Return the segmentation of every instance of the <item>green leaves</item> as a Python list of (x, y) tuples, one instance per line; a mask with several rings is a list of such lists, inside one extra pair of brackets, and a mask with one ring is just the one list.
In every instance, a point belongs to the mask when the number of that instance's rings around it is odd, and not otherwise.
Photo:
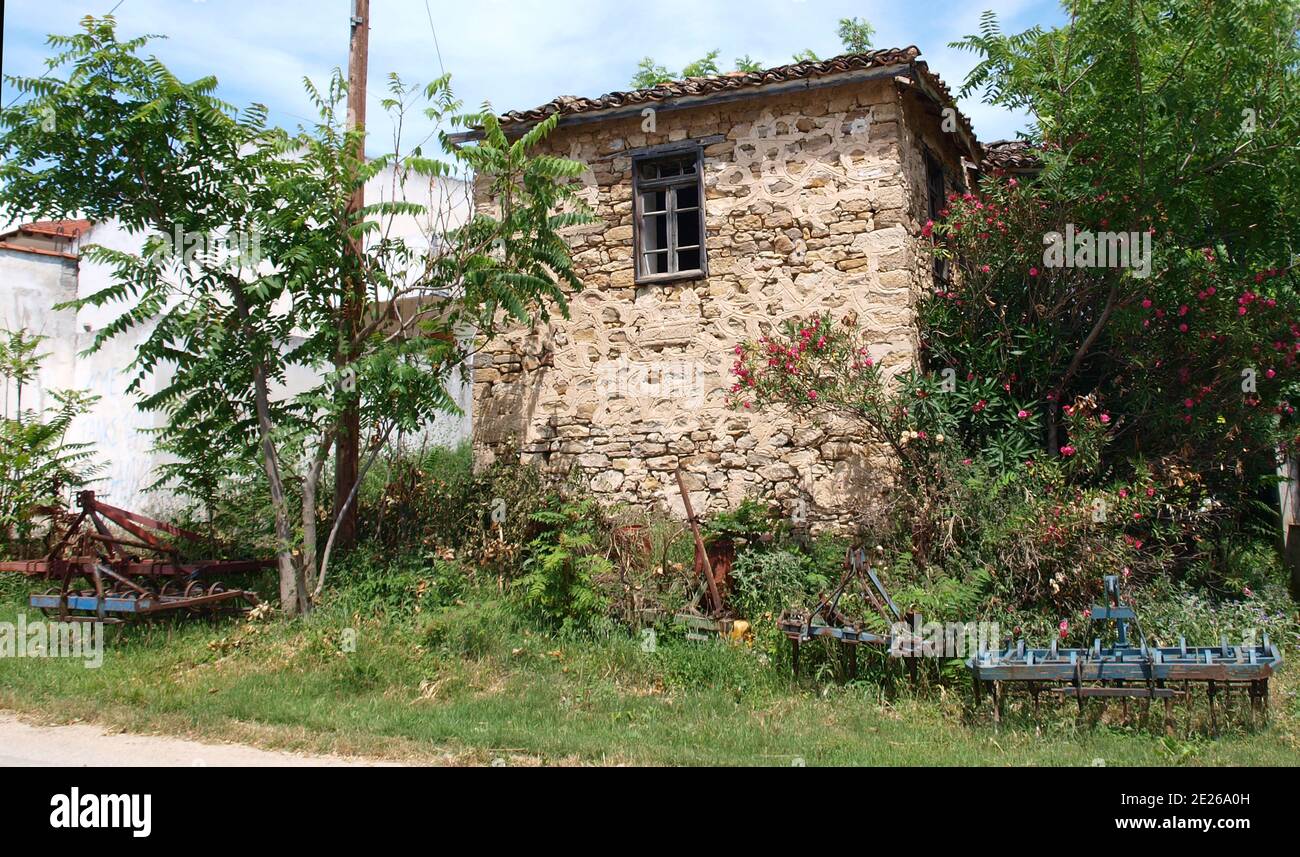
[(94, 462), (95, 452), (90, 443), (68, 443), (66, 436), (74, 420), (88, 412), (98, 398), (75, 391), (53, 391), (49, 394), (55, 403), (40, 412), (22, 408), (23, 387), (37, 376), (43, 356), (36, 352), (42, 337), (28, 336), (24, 330), (0, 332), (0, 378), (7, 389), (11, 383), (16, 393), (13, 415), (0, 413), (0, 537), (27, 540), (35, 530), (40, 508), (63, 506), (65, 490), (83, 488), (104, 465)]
[(514, 587), (523, 604), (539, 618), (564, 629), (580, 630), (586, 628), (607, 609), (608, 602), (600, 590), (599, 578), (613, 571), (613, 565), (603, 552), (608, 547), (598, 544), (600, 511), (594, 500), (569, 500), (557, 498), (552, 505), (534, 513), (530, 519), (541, 526), (541, 531), (527, 546), (528, 554), (524, 562), (524, 575), (515, 582)]

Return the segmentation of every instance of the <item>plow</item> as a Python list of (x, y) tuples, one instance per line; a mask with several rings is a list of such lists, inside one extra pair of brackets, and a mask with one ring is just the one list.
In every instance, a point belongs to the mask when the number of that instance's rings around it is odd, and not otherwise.
[[(1055, 641), (1047, 648), (1028, 647), (1023, 639), (1003, 650), (980, 650), (967, 663), (973, 679), (975, 705), (979, 706), (986, 689), (992, 693), (994, 723), (1001, 722), (1007, 689), (1016, 685), (1027, 690), (1036, 715), (1042, 693), (1076, 701), (1081, 718), (1088, 700), (1121, 700), (1127, 717), (1128, 700), (1162, 700), (1167, 731), (1174, 731), (1173, 703), (1191, 698), (1193, 689), (1203, 689), (1208, 697), (1211, 725), (1216, 725), (1216, 697), (1221, 693), (1230, 698), (1234, 690), (1249, 697), (1252, 713), (1267, 712), (1269, 678), (1283, 661), (1279, 648), (1264, 634), (1260, 643), (1230, 644), (1225, 636), (1217, 646), (1189, 646), (1182, 637), (1176, 646), (1152, 645), (1142, 632), (1135, 609), (1123, 603), (1118, 576), (1106, 576), (1103, 603), (1092, 608), (1089, 617), (1098, 634), (1089, 648), (1059, 648)], [(1101, 634), (1108, 626), (1114, 626), (1114, 642), (1103, 646)]]
[(273, 561), (183, 560), (177, 547), (164, 536), (199, 544), (204, 537), (174, 525), (103, 503), (89, 490), (76, 495), (77, 512), (53, 511), (49, 551), (42, 559), (0, 563), (0, 572), (18, 573), (49, 582), (49, 589), (29, 596), (29, 606), (62, 621), (98, 621), (115, 625), (129, 618), (168, 614), (213, 615), (245, 612), (259, 604), (255, 592), (229, 587), (218, 577), (252, 572), (273, 566)]
[[(777, 621), (778, 629), (791, 641), (793, 675), (798, 678), (800, 645), (819, 638), (834, 639), (840, 643), (847, 653), (849, 677), (857, 677), (857, 648), (862, 645), (874, 646), (905, 658), (910, 675), (915, 676), (919, 640), (910, 632), (901, 630), (919, 623), (919, 618), (912, 615), (904, 616), (867, 560), (866, 551), (860, 547), (850, 549), (846, 555), (844, 573), (836, 587), (829, 593), (819, 593), (817, 606), (809, 610), (793, 608), (784, 610)], [(857, 594), (863, 603), (870, 604), (892, 629), (883, 635), (870, 630), (864, 619), (845, 615), (840, 608), (845, 596)]]

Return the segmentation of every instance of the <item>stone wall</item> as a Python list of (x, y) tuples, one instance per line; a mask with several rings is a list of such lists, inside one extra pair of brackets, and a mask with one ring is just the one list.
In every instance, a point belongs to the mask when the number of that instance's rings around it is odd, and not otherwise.
[[(577, 467), (601, 499), (681, 507), (673, 472), (681, 464), (698, 513), (733, 507), (748, 495), (779, 499), (788, 513), (805, 513), (812, 523), (848, 522), (888, 484), (888, 463), (832, 427), (793, 422), (785, 413), (733, 411), (725, 403), (735, 345), (773, 331), (783, 318), (823, 311), (849, 317), (871, 334), (871, 355), (890, 372), (910, 366), (917, 352), (912, 307), (930, 258), (919, 258), (916, 238), (924, 208), (924, 168), (916, 181), (915, 120), (902, 114), (905, 97), (891, 79), (876, 80), (657, 113), (653, 133), (645, 133), (641, 117), (560, 126), (545, 144), (550, 151), (586, 163), (582, 193), (599, 222), (573, 230), (571, 242), (584, 289), (571, 297), (571, 319), (503, 335), (479, 355), (474, 376), (475, 448), (479, 465), (510, 454), (560, 473)], [(634, 282), (632, 160), (628, 151), (670, 142), (721, 137), (703, 150), (708, 278), (639, 287)]]

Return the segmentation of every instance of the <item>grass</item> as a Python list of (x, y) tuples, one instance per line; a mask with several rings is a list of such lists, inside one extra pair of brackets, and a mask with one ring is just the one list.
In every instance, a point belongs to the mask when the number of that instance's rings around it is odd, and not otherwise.
[[(79, 660), (0, 658), (0, 706), (49, 722), (92, 721), (127, 730), (245, 741), (269, 748), (351, 754), (443, 763), (702, 765), (1088, 765), (1101, 758), (1108, 765), (1293, 765), (1300, 756), (1300, 716), (1287, 674), (1274, 681), (1271, 723), (1249, 729), (1242, 700), (1223, 735), (1207, 737), (1202, 709), (1179, 713), (1187, 733), (1173, 740), (1143, 728), (1118, 725), (1116, 704), (1098, 722), (1077, 726), (1070, 707), (1055, 708), (1036, 721), (1014, 704), (1001, 730), (993, 730), (987, 709), (970, 717), (965, 682), (913, 691), (901, 683), (792, 683), (781, 667), (743, 644), (687, 642), (662, 633), (653, 653), (618, 632), (595, 639), (563, 639), (530, 629), (504, 602), (480, 593), (473, 601), (429, 610), (362, 611), (341, 598), (304, 620), (162, 622), (110, 630), (102, 668), (86, 669)], [(16, 592), (0, 598), (0, 621), (13, 622), (24, 608)]]

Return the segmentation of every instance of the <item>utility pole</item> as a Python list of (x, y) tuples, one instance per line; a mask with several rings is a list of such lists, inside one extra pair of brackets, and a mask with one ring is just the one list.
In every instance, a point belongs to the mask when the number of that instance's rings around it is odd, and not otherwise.
[[(369, 0), (352, 0), (348, 70), (347, 125), (349, 130), (365, 127), (368, 67)], [(334, 509), (343, 509), (358, 477), (360, 450), (360, 424), (358, 398), (355, 385), (344, 385), (343, 394), (348, 397), (336, 441)], [(361, 265), (362, 248), (359, 240), (352, 240), (349, 247), (355, 263), (348, 266), (344, 300), (340, 308), (344, 340), (336, 357), (336, 364), (341, 370), (357, 357), (351, 341), (360, 329), (367, 293)], [(339, 523), (336, 545), (346, 550), (355, 544), (357, 524), (357, 501), (355, 498)], [(364, 206), (364, 186), (357, 186), (347, 207), (350, 214), (358, 211)], [(358, 145), (358, 160), (365, 161), (365, 144), (363, 135)]]

